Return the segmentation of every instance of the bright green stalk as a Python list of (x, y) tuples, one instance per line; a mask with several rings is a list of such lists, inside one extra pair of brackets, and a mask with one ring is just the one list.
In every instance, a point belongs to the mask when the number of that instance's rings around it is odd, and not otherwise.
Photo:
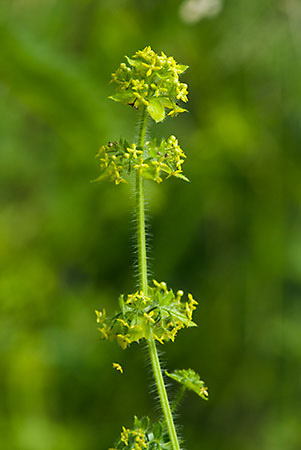
[(176, 431), (168, 398), (164, 382), (156, 345), (153, 337), (151, 336), (148, 341), (151, 361), (154, 375), (158, 391), (161, 404), (169, 435), (173, 450), (180, 450), (179, 444)]
[[(138, 267), (139, 269), (139, 288), (147, 295), (148, 286), (147, 275), (147, 263), (146, 246), (145, 223), (144, 192), (144, 180), (141, 174), (137, 171), (136, 180), (136, 210), (137, 232)], [(165, 386), (155, 341), (151, 334), (148, 341), (151, 362), (163, 413), (168, 431), (173, 450), (180, 450), (179, 444), (176, 432), (171, 410)], [(139, 147), (144, 148), (148, 114), (145, 106), (142, 111), (138, 143)]]
[[(139, 281), (139, 285), (141, 290), (145, 293), (147, 293), (148, 282), (147, 279), (147, 262), (146, 245), (145, 222), (144, 194), (144, 179), (137, 170), (136, 179), (136, 210), (137, 232), (137, 241), (138, 259)], [(145, 141), (146, 130), (147, 124), (147, 118), (148, 114), (145, 107), (144, 107), (142, 111), (140, 127), (139, 132), (139, 136), (138, 145), (143, 149)]]

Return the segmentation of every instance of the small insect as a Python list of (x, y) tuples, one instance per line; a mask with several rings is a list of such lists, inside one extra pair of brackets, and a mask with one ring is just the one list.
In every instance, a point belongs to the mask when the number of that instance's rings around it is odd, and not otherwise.
[(121, 365), (117, 363), (112, 362), (114, 363), (112, 363), (114, 369), (115, 369), (121, 373), (122, 375), (123, 373), (123, 369)]
[(134, 107), (136, 109), (138, 109), (138, 107), (135, 103), (136, 101), (135, 99), (132, 103), (128, 103), (128, 105)]
[(110, 140), (108, 143), (108, 147), (112, 147), (113, 145), (113, 144)]

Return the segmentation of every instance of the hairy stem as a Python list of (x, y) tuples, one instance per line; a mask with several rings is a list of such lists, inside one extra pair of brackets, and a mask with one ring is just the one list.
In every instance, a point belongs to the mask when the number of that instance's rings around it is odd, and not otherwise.
[(155, 342), (152, 335), (148, 341), (151, 361), (153, 370), (154, 376), (156, 383), (163, 412), (166, 424), (173, 450), (180, 450), (178, 439), (169, 402), (163, 378), (161, 369), (157, 350)]
[[(136, 212), (137, 234), (138, 267), (139, 271), (139, 286), (142, 291), (147, 295), (147, 288), (148, 284), (147, 277), (147, 261), (146, 244), (145, 221), (144, 194), (144, 180), (141, 174), (137, 170), (136, 179)], [(138, 146), (143, 149), (144, 148), (145, 138), (147, 123), (147, 112), (145, 106), (142, 112), (139, 133)]]
[[(141, 174), (137, 171), (136, 180), (136, 211), (137, 233), (138, 269), (139, 267), (139, 288), (147, 295), (148, 288), (147, 271), (146, 235), (145, 230), (145, 218), (144, 195), (144, 180)], [(149, 350), (154, 376), (158, 391), (162, 409), (173, 450), (180, 450), (179, 444), (177, 436), (170, 406), (163, 377), (155, 341), (151, 333), (148, 342)], [(145, 107), (144, 107), (141, 114), (141, 120), (139, 130), (138, 146), (143, 149), (144, 149), (148, 113)]]
[(184, 395), (186, 390), (186, 387), (183, 385), (182, 385), (179, 390), (177, 394), (172, 403), (171, 407), (171, 411), (173, 414), (175, 410), (176, 410)]
[(136, 190), (137, 224), (137, 243), (138, 257), (139, 279), (139, 285), (140, 289), (147, 295), (148, 286), (147, 273), (147, 261), (146, 246), (145, 223), (144, 200), (144, 181), (141, 175), (137, 172), (136, 179)]

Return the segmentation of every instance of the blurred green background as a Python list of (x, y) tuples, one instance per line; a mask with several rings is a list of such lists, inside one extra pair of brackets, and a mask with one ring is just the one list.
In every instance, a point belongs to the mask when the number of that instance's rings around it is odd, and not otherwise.
[[(150, 131), (159, 137), (176, 134), (188, 158), (184, 168), (192, 183), (175, 180), (148, 187), (149, 222), (151, 233), (151, 263), (153, 276), (177, 290), (191, 291), (201, 303), (195, 317), (200, 327), (180, 333), (175, 345), (165, 345), (163, 359), (169, 369), (194, 367), (209, 386), (210, 402), (203, 402), (191, 393), (183, 402), (179, 419), (187, 450), (301, 450), (301, 211), (300, 99), (301, 91), (301, 1), (287, 0), (0, 0), (0, 194), (0, 448), (6, 450), (105, 450), (113, 445), (122, 425), (130, 426), (134, 414), (158, 417), (144, 346), (123, 351), (115, 344), (99, 341), (93, 309), (105, 307), (113, 313), (119, 293), (133, 291), (136, 282), (133, 276), (133, 194), (130, 187), (90, 183), (99, 173), (94, 157), (100, 145), (123, 136), (133, 140), (136, 130), (136, 110), (108, 101), (110, 76), (125, 56), (148, 45), (191, 67), (182, 79), (190, 86), (189, 113), (153, 126)], [(122, 376), (111, 368), (114, 360), (122, 364), (126, 373)]]

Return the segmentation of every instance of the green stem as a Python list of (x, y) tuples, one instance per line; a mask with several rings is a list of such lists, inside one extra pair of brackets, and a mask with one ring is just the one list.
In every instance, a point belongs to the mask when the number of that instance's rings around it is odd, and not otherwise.
[[(148, 286), (147, 273), (147, 261), (146, 244), (145, 221), (144, 194), (144, 180), (141, 174), (137, 170), (136, 179), (136, 211), (137, 233), (137, 244), (138, 258), (139, 280), (139, 285), (140, 289), (147, 295)], [(142, 111), (139, 133), (138, 146), (144, 150), (145, 137), (147, 124), (147, 116), (148, 114), (145, 107)]]
[(180, 450), (178, 439), (169, 402), (163, 378), (161, 369), (157, 350), (155, 342), (153, 337), (151, 336), (148, 341), (151, 361), (154, 375), (157, 387), (162, 408), (166, 424), (173, 450)]
[(145, 223), (144, 200), (144, 181), (142, 176), (137, 172), (136, 179), (136, 191), (137, 225), (137, 243), (138, 257), (139, 279), (139, 286), (142, 291), (147, 295), (148, 284), (147, 277), (147, 261), (146, 246)]
[(146, 106), (144, 106), (141, 113), (140, 123), (139, 130), (138, 144), (142, 149), (144, 148), (146, 131), (147, 127), (147, 123), (148, 115), (146, 108)]
[[(144, 180), (141, 174), (137, 171), (136, 180), (136, 211), (137, 233), (138, 266), (139, 270), (139, 287), (146, 295), (148, 290), (147, 269), (146, 239), (145, 226), (144, 190)], [(180, 450), (179, 444), (177, 436), (170, 406), (163, 377), (155, 341), (151, 333), (148, 341), (149, 351), (155, 380), (161, 404), (162, 409), (173, 450)], [(142, 111), (139, 133), (138, 144), (140, 148), (144, 149), (148, 113), (145, 106)]]
[(171, 412), (174, 413), (174, 412), (178, 406), (182, 399), (185, 393), (186, 389), (185, 385), (181, 386), (177, 394), (172, 403), (171, 408)]

